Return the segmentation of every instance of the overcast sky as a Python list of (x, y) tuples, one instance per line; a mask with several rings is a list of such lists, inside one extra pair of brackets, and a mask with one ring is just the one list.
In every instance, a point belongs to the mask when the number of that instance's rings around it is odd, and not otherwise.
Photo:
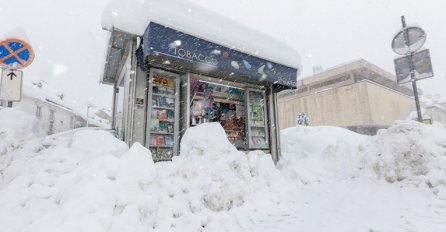
[[(394, 74), (393, 59), (398, 56), (392, 52), (390, 45), (393, 36), (401, 26), (400, 16), (405, 15), (408, 24), (416, 23), (427, 32), (427, 40), (424, 47), (430, 49), (435, 77), (429, 80), (420, 81), (419, 85), (428, 93), (442, 93), (444, 99), (446, 94), (446, 1), (434, 0), (335, 0), (244, 0), (240, 1), (234, 0), (217, 1), (213, 0), (191, 0), (194, 2), (258, 29), (292, 45), (300, 52), (303, 65), (302, 78), (311, 74), (313, 66), (320, 65), (326, 69), (359, 58), (363, 58)], [(24, 70), (24, 79), (27, 81), (43, 79), (82, 102), (92, 99), (97, 105), (111, 105), (111, 88), (99, 86), (99, 78), (102, 73), (107, 33), (100, 28), (102, 9), (109, 0), (41, 0), (37, 1), (27, 0), (16, 0), (0, 6), (0, 34), (4, 34), (16, 27), (21, 27), (25, 30), (37, 54), (34, 63)]]

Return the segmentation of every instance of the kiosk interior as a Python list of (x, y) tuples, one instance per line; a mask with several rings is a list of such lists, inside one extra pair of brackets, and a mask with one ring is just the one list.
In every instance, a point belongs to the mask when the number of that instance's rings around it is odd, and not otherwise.
[(128, 143), (140, 142), (150, 149), (155, 161), (166, 161), (179, 154), (179, 143), (183, 134), (187, 128), (210, 122), (219, 122), (224, 129), (229, 140), (240, 150), (263, 150), (272, 154), (274, 160), (277, 160), (280, 151), (277, 110), (277, 92), (284, 89), (295, 88), (297, 75), (297, 67), (291, 67), (235, 50), (156, 23), (150, 22), (142, 38), (116, 30), (112, 31), (104, 75), (102, 82), (115, 85), (115, 92), (113, 116), (113, 128), (119, 137)]

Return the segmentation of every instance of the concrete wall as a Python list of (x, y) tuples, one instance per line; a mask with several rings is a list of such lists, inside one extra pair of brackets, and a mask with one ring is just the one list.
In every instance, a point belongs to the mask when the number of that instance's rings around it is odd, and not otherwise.
[(371, 124), (384, 125), (391, 125), (396, 120), (408, 119), (409, 113), (416, 110), (415, 104), (414, 100), (410, 97), (402, 94), (393, 90), (386, 88), (370, 82), (366, 82), (368, 96), (371, 115)]
[(391, 125), (396, 119), (406, 119), (411, 111), (415, 111), (415, 105), (412, 98), (390, 89), (368, 81), (363, 81), (332, 89), (323, 90), (309, 95), (299, 97), (295, 96), (286, 97), (279, 100), (279, 121), (281, 129), (294, 126), (296, 125), (296, 116), (301, 112), (307, 113), (311, 121), (310, 125), (314, 126), (323, 125), (328, 125), (346, 127), (355, 127), (362, 126), (382, 128)]
[(299, 97), (293, 96), (285, 98), (279, 100), (279, 121), (281, 129), (294, 126), (296, 125), (296, 117), (300, 111), (307, 114), (311, 121), (311, 125), (315, 126), (320, 125), (347, 126), (358, 125), (371, 122), (366, 83), (362, 82), (353, 84), (333, 89), (329, 89), (305, 96)]

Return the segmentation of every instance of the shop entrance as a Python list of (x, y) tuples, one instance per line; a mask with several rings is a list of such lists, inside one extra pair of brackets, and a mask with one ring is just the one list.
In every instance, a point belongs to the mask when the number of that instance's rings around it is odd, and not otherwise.
[(265, 102), (265, 90), (258, 86), (254, 89), (247, 85), (231, 82), (222, 83), (220, 79), (206, 78), (194, 78), (192, 77), (189, 84), (190, 88), (190, 119), (189, 126), (195, 126), (202, 123), (213, 122), (219, 122), (224, 129), (230, 142), (239, 149), (268, 149), (268, 137)]
[(244, 89), (239, 88), (232, 86), (219, 84), (195, 79), (191, 79), (190, 85), (191, 87), (190, 126), (194, 126), (202, 123), (211, 122), (219, 122), (224, 129), (230, 141), (238, 148), (247, 148), (246, 133), (246, 108), (244, 99), (245, 95)]

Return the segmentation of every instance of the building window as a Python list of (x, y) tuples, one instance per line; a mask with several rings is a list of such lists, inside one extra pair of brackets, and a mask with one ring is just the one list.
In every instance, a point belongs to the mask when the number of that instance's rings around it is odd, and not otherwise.
[(49, 121), (49, 134), (53, 134), (54, 132), (54, 110), (50, 110)]
[(74, 116), (71, 116), (70, 119), (70, 127), (71, 129), (75, 129), (76, 125), (75, 123), (75, 119)]
[(41, 107), (39, 106), (37, 106), (36, 111), (36, 117), (40, 119), (41, 117)]

